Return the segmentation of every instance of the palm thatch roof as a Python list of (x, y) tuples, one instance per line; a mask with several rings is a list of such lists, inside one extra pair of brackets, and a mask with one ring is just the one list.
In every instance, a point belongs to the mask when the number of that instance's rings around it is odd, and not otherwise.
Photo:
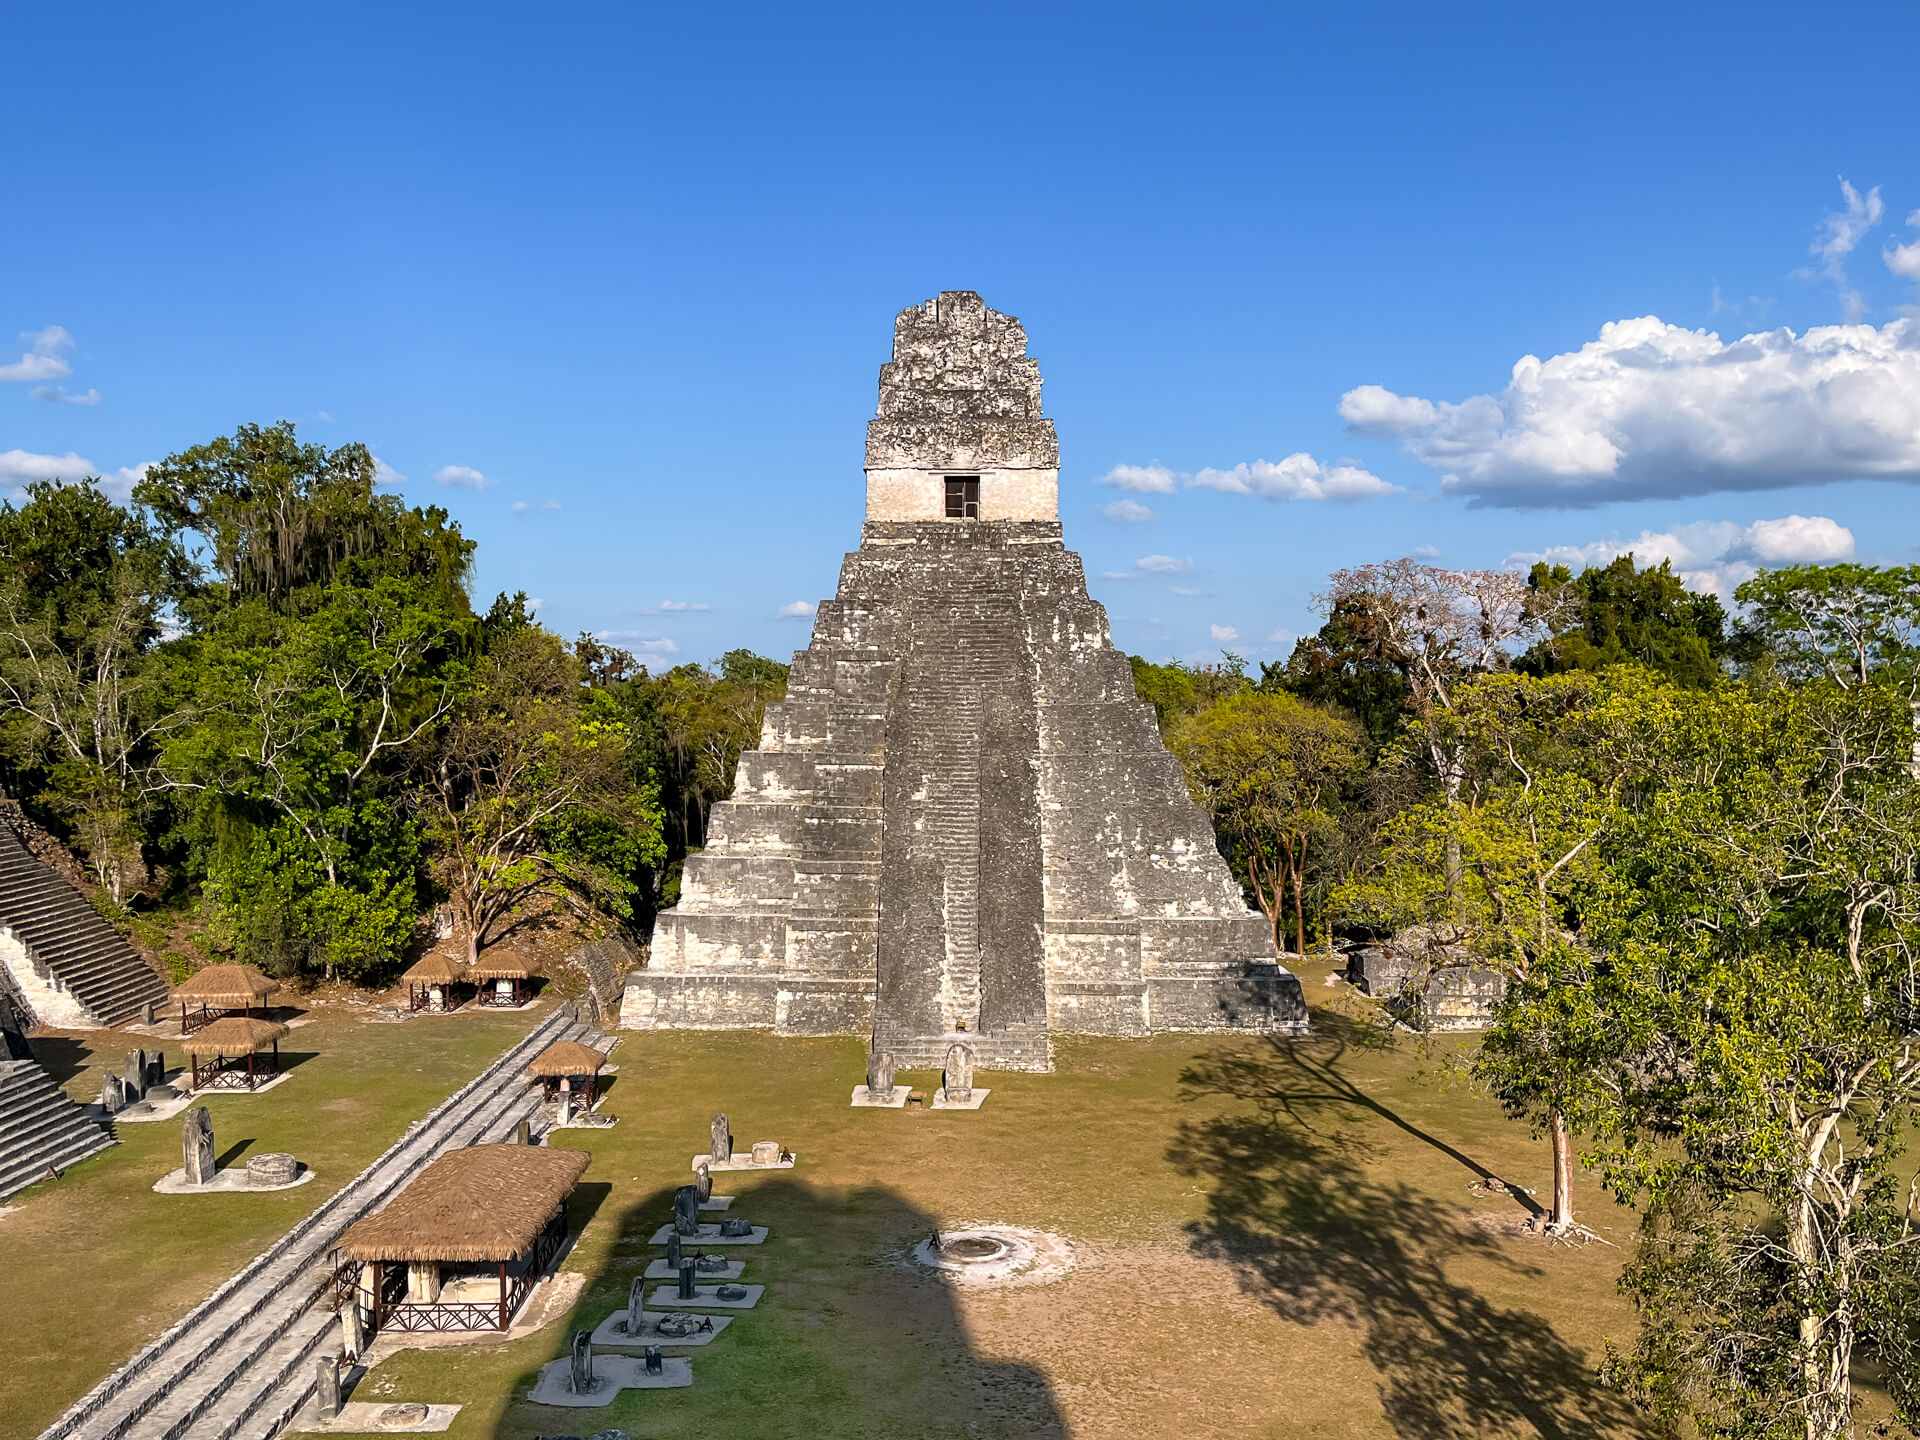
[(587, 1045), (572, 1040), (561, 1040), (548, 1047), (528, 1065), (529, 1073), (537, 1077), (566, 1077), (596, 1074), (604, 1065), (606, 1058), (602, 1052)]
[(278, 983), (252, 966), (236, 964), (218, 964), (203, 967), (173, 991), (176, 1000), (222, 1007), (245, 1007), (260, 1004), (278, 987)]
[(423, 957), (403, 973), (402, 980), (412, 984), (443, 985), (468, 982), (472, 978), (466, 966), (442, 952), (436, 952)]
[(227, 1016), (212, 1021), (180, 1041), (182, 1048), (197, 1058), (213, 1057), (228, 1058), (248, 1055), (265, 1050), (291, 1032), (285, 1025), (252, 1017)]
[(484, 957), (476, 960), (467, 970), (467, 975), (472, 979), (478, 981), (529, 979), (539, 975), (542, 970), (542, 963), (536, 958), (524, 958), (503, 955)]
[(510, 1261), (528, 1253), (589, 1164), (590, 1154), (580, 1150), (490, 1143), (452, 1151), (434, 1160), (380, 1211), (355, 1223), (341, 1236), (336, 1248), (341, 1255), (355, 1261)]

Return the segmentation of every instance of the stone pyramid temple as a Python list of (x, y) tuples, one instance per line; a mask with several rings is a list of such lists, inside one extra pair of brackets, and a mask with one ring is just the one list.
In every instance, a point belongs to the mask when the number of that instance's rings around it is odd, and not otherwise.
[(629, 1028), (769, 1028), (789, 1034), (865, 1033), (903, 1067), (937, 1066), (954, 1039), (971, 1043), (984, 1069), (1050, 1069), (1053, 1032), (1111, 1035), (1238, 1029), (1304, 1033), (1308, 1022), (1298, 980), (1278, 963), (1266, 920), (1248, 908), (1154, 723), (1059, 524), (1059, 439), (1041, 407), (1041, 378), (1021, 323), (962, 290), (901, 311), (866, 442), (867, 509), (860, 547), (844, 558), (836, 596), (819, 607), (809, 647), (795, 656), (785, 701), (769, 709), (759, 747), (741, 758), (733, 798), (714, 809), (706, 849), (687, 857), (680, 903), (658, 917), (648, 964), (627, 979), (621, 1022)]

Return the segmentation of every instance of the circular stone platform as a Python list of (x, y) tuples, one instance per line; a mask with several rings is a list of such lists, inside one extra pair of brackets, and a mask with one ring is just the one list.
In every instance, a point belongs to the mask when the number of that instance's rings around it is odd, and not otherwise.
[(1043, 1231), (993, 1224), (952, 1227), (922, 1241), (909, 1254), (914, 1263), (963, 1286), (1022, 1285), (1047, 1284), (1065, 1277), (1074, 1268), (1074, 1249), (1066, 1238)]

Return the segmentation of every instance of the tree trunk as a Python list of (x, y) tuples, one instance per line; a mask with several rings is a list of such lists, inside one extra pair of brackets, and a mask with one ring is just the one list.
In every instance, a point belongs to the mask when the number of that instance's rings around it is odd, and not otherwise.
[(1552, 1112), (1550, 1123), (1553, 1161), (1553, 1185), (1552, 1208), (1549, 1229), (1557, 1233), (1567, 1231), (1575, 1225), (1572, 1190), (1572, 1148), (1564, 1114), (1557, 1109)]
[(1808, 1174), (1788, 1216), (1788, 1247), (1803, 1275), (1798, 1323), (1806, 1440), (1843, 1440), (1851, 1434), (1851, 1329), (1845, 1322), (1828, 1329), (1821, 1314), (1813, 1308), (1814, 1277), (1820, 1266), (1810, 1190), (1814, 1177)]
[(1296, 953), (1303, 962), (1306, 956), (1306, 937), (1304, 923), (1303, 888), (1303, 872), (1299, 869), (1295, 869), (1291, 877), (1296, 941)]

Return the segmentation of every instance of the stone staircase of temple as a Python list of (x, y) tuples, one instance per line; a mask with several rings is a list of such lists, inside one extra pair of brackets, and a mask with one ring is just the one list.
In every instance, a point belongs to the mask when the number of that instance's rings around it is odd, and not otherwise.
[(91, 1119), (83, 1107), (75, 1103), (35, 1060), (0, 1061), (0, 1200), (116, 1143), (111, 1131)]
[(1005, 1028), (981, 1033), (980, 847), (982, 791), (980, 761), (986, 726), (984, 696), (996, 685), (1016, 684), (1023, 664), (1017, 606), (1006, 590), (990, 579), (949, 581), (922, 643), (938, 652), (921, 654), (907, 694), (910, 737), (906, 759), (911, 772), (937, 777), (924, 802), (925, 833), (943, 860), (946, 949), (941, 996), (946, 1033), (929, 1035), (903, 1031), (879, 1016), (875, 1040), (903, 1068), (941, 1068), (950, 1044), (961, 1040), (973, 1047), (978, 1065), (989, 1069), (1046, 1070), (1051, 1067), (1051, 1044), (1043, 1025)]
[(80, 891), (28, 851), (10, 827), (0, 823), (0, 926), (12, 931), (25, 947), (37, 973), (44, 970), (57, 988), (66, 991), (99, 1026), (111, 1026), (142, 1018), (150, 1001), (165, 1002), (168, 992), (165, 981), (99, 914)]
[(606, 1049), (609, 1042), (565, 1007), (547, 1018), (423, 1120), (413, 1126), (370, 1166), (68, 1411), (40, 1440), (273, 1440), (313, 1397), (316, 1356), (338, 1343), (339, 1327), (330, 1305), (331, 1249), (347, 1226), (379, 1207), (434, 1158), (450, 1149), (508, 1139), (522, 1117), (538, 1122), (538, 1092), (524, 1074), (528, 1060), (557, 1039), (577, 1039)]

